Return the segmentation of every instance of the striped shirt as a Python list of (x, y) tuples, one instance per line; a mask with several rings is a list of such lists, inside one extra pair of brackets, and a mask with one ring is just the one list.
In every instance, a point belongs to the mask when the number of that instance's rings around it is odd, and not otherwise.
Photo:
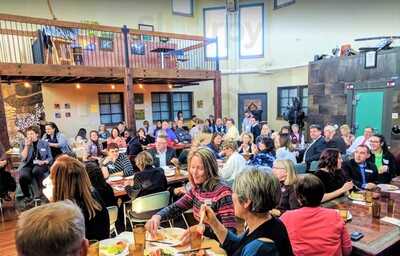
[(185, 195), (173, 204), (161, 210), (157, 214), (161, 216), (162, 220), (171, 219), (181, 214), (187, 210), (192, 209), (194, 218), (198, 221), (200, 220), (200, 209), (202, 205), (206, 199), (211, 199), (211, 207), (215, 213), (218, 219), (226, 228), (230, 228), (235, 229), (236, 227), (233, 204), (232, 199), (232, 193), (231, 188), (226, 185), (222, 183), (218, 183), (211, 192), (205, 191), (198, 187), (190, 189)]
[(106, 166), (110, 175), (115, 173), (122, 172), (124, 176), (130, 176), (134, 174), (134, 173), (132, 165), (130, 161), (125, 154), (120, 153), (118, 156), (117, 160), (114, 163), (111, 161), (106, 164)]

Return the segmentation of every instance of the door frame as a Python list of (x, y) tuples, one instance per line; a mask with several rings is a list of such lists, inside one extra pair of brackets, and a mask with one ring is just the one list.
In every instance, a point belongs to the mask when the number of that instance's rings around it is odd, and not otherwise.
[(240, 131), (241, 129), (241, 125), (243, 118), (243, 116), (240, 116), (240, 96), (251, 96), (249, 95), (261, 96), (261, 95), (266, 97), (265, 106), (266, 104), (266, 111), (263, 110), (263, 114), (265, 111), (266, 120), (264, 120), (268, 122), (268, 93), (266, 92), (258, 92), (254, 93), (238, 93), (238, 98), (237, 111), (238, 119), (237, 123), (238, 125), (237, 127)]

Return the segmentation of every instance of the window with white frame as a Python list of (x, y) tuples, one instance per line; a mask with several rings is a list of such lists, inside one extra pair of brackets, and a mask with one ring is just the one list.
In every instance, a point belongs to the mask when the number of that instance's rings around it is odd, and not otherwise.
[[(228, 54), (227, 49), (228, 40), (227, 37), (227, 28), (226, 7), (217, 7), (215, 8), (203, 8), (203, 14), (204, 36), (207, 38), (218, 38), (218, 54), (219, 58), (226, 58)], [(206, 50), (206, 58), (215, 58), (217, 54), (216, 44), (215, 43), (207, 45)]]
[(264, 5), (262, 4), (241, 5), (239, 9), (240, 39), (240, 57), (248, 58), (255, 57), (263, 57), (264, 53)]

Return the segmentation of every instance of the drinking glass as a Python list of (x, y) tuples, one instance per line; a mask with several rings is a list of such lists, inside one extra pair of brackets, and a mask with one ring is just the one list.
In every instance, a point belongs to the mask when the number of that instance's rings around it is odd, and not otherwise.
[(129, 246), (129, 256), (144, 256), (144, 245), (142, 244), (133, 244)]
[(89, 240), (89, 246), (87, 254), (87, 256), (99, 256), (99, 244), (100, 244), (98, 240)]
[(387, 214), (388, 216), (392, 216), (394, 212), (394, 203), (395, 205), (394, 199), (390, 199), (390, 197), (387, 202)]
[(133, 230), (134, 240), (135, 245), (141, 244), (144, 248), (145, 242), (145, 237), (146, 231), (144, 225), (140, 224), (136, 225), (135, 225)]
[(191, 249), (197, 249), (201, 248), (202, 240), (202, 238), (204, 230), (202, 226), (198, 225), (193, 225), (195, 226), (190, 227), (189, 232), (190, 230), (190, 241)]
[(373, 200), (372, 205), (372, 217), (375, 218), (380, 218), (381, 206), (380, 202), (377, 200)]

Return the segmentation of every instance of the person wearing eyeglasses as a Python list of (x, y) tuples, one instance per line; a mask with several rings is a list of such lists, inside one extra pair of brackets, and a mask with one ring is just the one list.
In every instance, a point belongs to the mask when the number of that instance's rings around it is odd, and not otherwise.
[(384, 136), (379, 134), (375, 134), (369, 140), (371, 148), (371, 155), (368, 160), (376, 165), (378, 172), (378, 179), (380, 183), (390, 183), (391, 179), (396, 176), (400, 174), (399, 168), (396, 163), (395, 159), (393, 155), (389, 150), (386, 142)]
[(110, 176), (130, 176), (134, 174), (133, 167), (131, 163), (127, 157), (126, 154), (119, 153), (119, 148), (117, 144), (115, 143), (110, 143), (107, 148), (107, 157), (103, 160), (102, 165), (102, 171), (103, 175), (106, 179)]
[(299, 203), (297, 199), (294, 187), (297, 181), (296, 173), (294, 169), (294, 166), (291, 160), (277, 160), (273, 162), (272, 173), (275, 177), (277, 177), (280, 183), (281, 191), (281, 196), (280, 201), (277, 207), (278, 210), (283, 211), (289, 210), (296, 209), (300, 207)]

